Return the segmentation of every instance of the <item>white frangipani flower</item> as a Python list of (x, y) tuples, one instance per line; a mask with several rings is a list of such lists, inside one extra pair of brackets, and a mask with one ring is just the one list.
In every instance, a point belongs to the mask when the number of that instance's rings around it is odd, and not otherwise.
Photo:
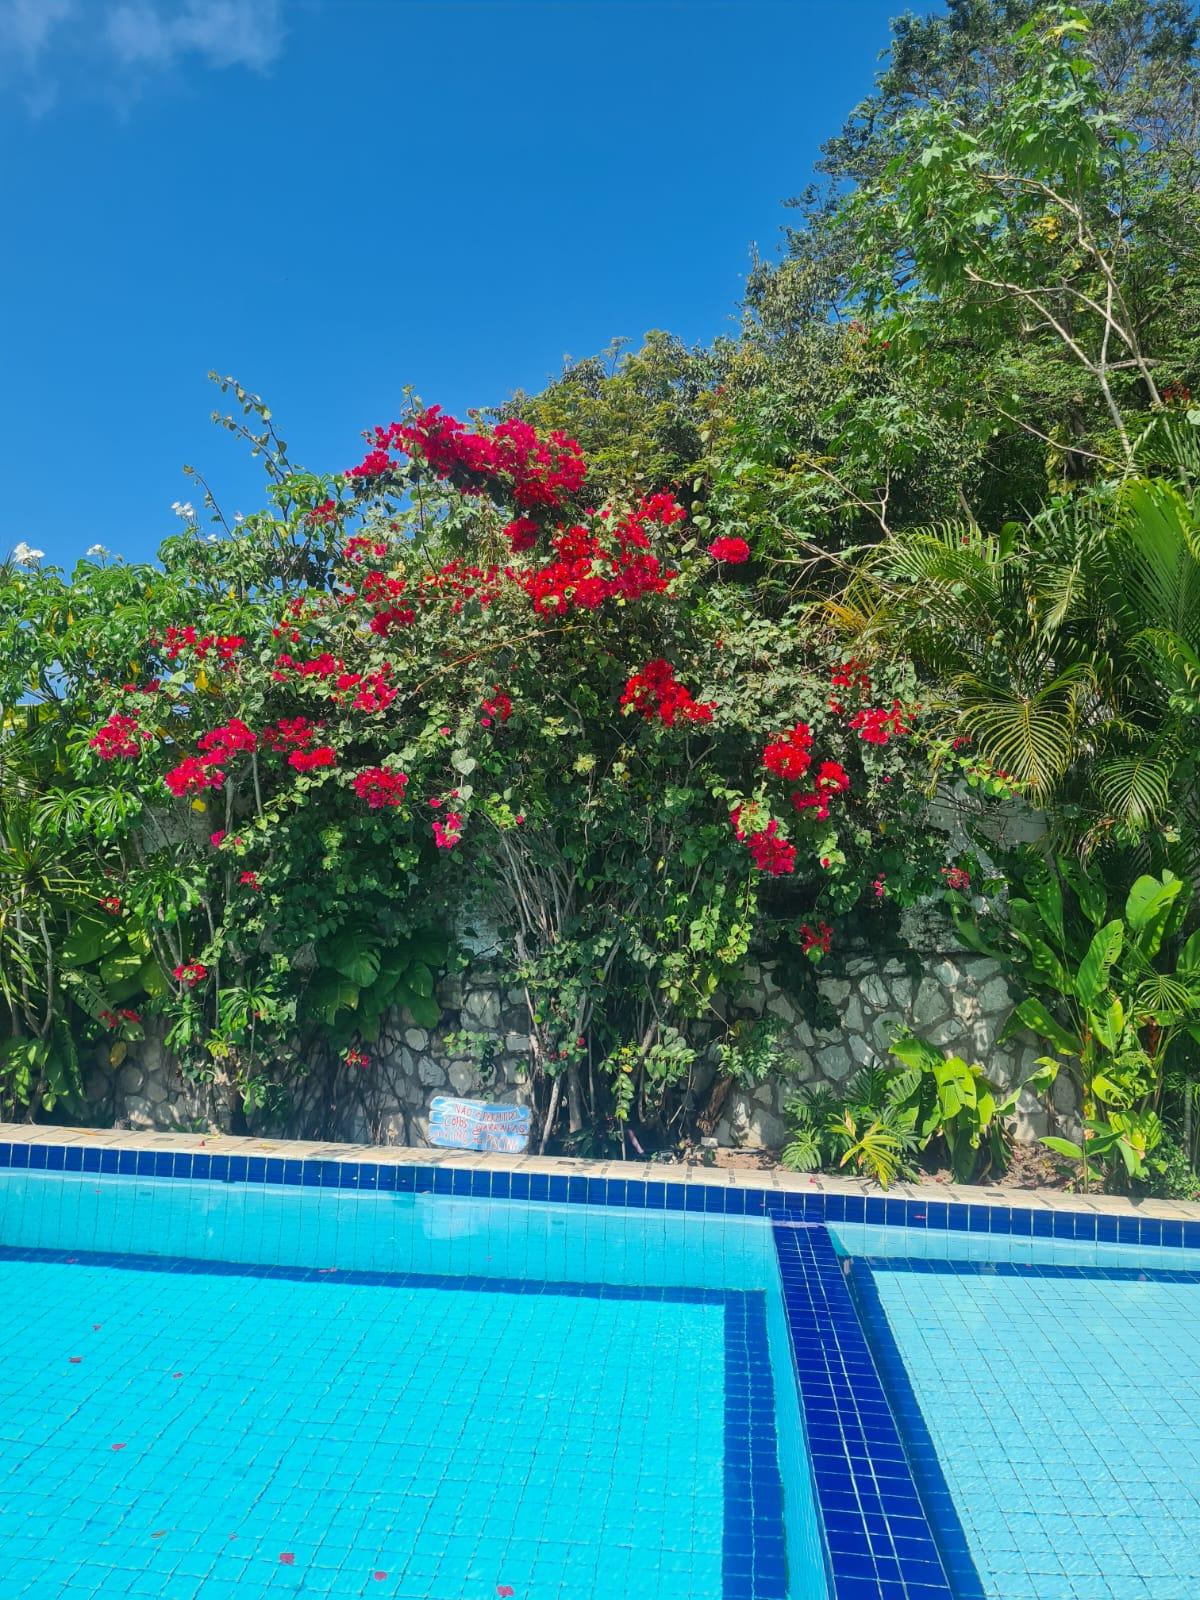
[(86, 555), (90, 557), (102, 557), (109, 553), (106, 547), (100, 543), (96, 543), (87, 548)]
[(244, 514), (237, 510), (234, 514), (234, 523), (237, 525), (241, 525), (245, 520)]
[(28, 566), (36, 565), (44, 556), (45, 552), (31, 547), (23, 539), (14, 548), (11, 553), (11, 560), (17, 564)]
[(186, 521), (190, 521), (194, 520), (196, 515), (194, 507), (191, 502), (182, 502), (178, 501), (172, 502), (171, 508), (177, 516)]
[(218, 535), (211, 533), (206, 536), (206, 542), (211, 543), (218, 543), (219, 541)]

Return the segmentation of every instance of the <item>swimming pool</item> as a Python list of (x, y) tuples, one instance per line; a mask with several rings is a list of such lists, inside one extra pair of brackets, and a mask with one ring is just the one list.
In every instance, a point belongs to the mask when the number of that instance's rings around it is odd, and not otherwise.
[(586, 1593), (660, 1600), (1180, 1600), (1200, 1590), (1200, 1412), (1196, 1400), (1200, 1225), (710, 1185), (382, 1163), (89, 1148), (84, 1135), (61, 1147), (0, 1143), (0, 1287), (8, 1314), (0, 1358), (0, 1597), (122, 1595), (168, 1600), (244, 1600), (255, 1595), (396, 1596), (406, 1600), (560, 1600)]

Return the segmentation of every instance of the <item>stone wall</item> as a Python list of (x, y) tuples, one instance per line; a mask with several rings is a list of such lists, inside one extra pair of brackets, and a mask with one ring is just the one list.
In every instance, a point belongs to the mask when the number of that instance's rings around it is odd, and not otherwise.
[[(737, 1009), (742, 1015), (775, 1015), (786, 1025), (780, 1041), (791, 1048), (801, 1066), (795, 1084), (766, 1084), (754, 1090), (730, 1094), (715, 1132), (720, 1145), (776, 1148), (786, 1140), (782, 1104), (797, 1087), (824, 1084), (838, 1092), (861, 1066), (895, 1064), (887, 1049), (894, 1028), (903, 1022), (924, 1039), (984, 1065), (994, 1082), (1005, 1089), (1029, 1074), (1041, 1050), (1028, 1035), (1000, 1046), (996, 1041), (1012, 1010), (1011, 999), (997, 961), (964, 952), (930, 951), (926, 956), (910, 951), (882, 957), (877, 953), (848, 954), (837, 963), (823, 966), (816, 982), (817, 1005), (803, 1005), (779, 987), (771, 964), (748, 968), (749, 991)], [(1017, 1137), (1031, 1139), (1048, 1130), (1046, 1111), (1032, 1095), (1024, 1095), (1018, 1106)], [(1057, 1109), (1070, 1119), (1070, 1096), (1061, 1096)]]
[[(911, 921), (895, 950), (850, 946), (821, 965), (814, 995), (784, 991), (770, 962), (748, 965), (737, 997), (720, 1003), (727, 1018), (775, 1015), (786, 1027), (780, 1039), (798, 1061), (795, 1082), (730, 1093), (714, 1132), (723, 1146), (777, 1148), (786, 1138), (782, 1104), (797, 1086), (825, 1083), (838, 1090), (861, 1065), (891, 1063), (886, 1048), (894, 1025), (907, 1022), (921, 1037), (982, 1063), (1002, 1088), (1027, 1075), (1040, 1049), (1030, 1037), (998, 1046), (997, 1038), (1011, 1011), (1011, 1001), (997, 962), (963, 951), (946, 952), (944, 926)], [(284, 1124), (255, 1123), (264, 1134), (386, 1144), (424, 1144), (431, 1100), (442, 1092), (516, 1103), (528, 1098), (528, 1034), (523, 992), (505, 986), (482, 954), (464, 974), (443, 980), (438, 991), (444, 1017), (432, 1033), (402, 1014), (391, 1019), (362, 1074), (339, 1075), (336, 1104), (329, 1105), (331, 1086), (318, 1078)], [(222, 1084), (188, 1085), (157, 1039), (138, 1046), (114, 1071), (101, 1056), (86, 1080), (94, 1120), (142, 1128), (186, 1129), (230, 1126), (230, 1099)], [(1017, 1136), (1030, 1139), (1047, 1130), (1045, 1110), (1029, 1096), (1019, 1108)], [(1066, 1082), (1058, 1088), (1056, 1125), (1069, 1128), (1075, 1118)], [(710, 1044), (697, 1085), (701, 1099), (716, 1074), (716, 1048)]]

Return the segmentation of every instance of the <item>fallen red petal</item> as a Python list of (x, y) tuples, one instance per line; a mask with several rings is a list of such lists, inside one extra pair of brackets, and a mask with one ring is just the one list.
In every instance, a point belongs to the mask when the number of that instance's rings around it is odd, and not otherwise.
[(374, 1579), (378, 1581), (386, 1580), (387, 1576), (387, 1571), (375, 1571), (373, 1575)]
[(289, 1566), (294, 1565), (295, 1561), (294, 1553), (290, 1552), (282, 1552), (279, 1557), (280, 1563)]
[(111, 1448), (113, 1452), (118, 1452), (124, 1449), (126, 1446), (124, 1442), (120, 1442), (112, 1444)]
[(512, 1586), (506, 1585), (498, 1585), (496, 1591), (501, 1600), (507, 1600), (514, 1595), (514, 1590)]

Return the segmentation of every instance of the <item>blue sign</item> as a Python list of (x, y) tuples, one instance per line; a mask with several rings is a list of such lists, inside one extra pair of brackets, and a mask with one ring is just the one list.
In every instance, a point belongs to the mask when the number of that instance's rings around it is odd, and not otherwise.
[(431, 1146), (494, 1152), (523, 1153), (528, 1147), (531, 1129), (531, 1109), (526, 1106), (499, 1104), (437, 1096), (431, 1103), (428, 1139)]

